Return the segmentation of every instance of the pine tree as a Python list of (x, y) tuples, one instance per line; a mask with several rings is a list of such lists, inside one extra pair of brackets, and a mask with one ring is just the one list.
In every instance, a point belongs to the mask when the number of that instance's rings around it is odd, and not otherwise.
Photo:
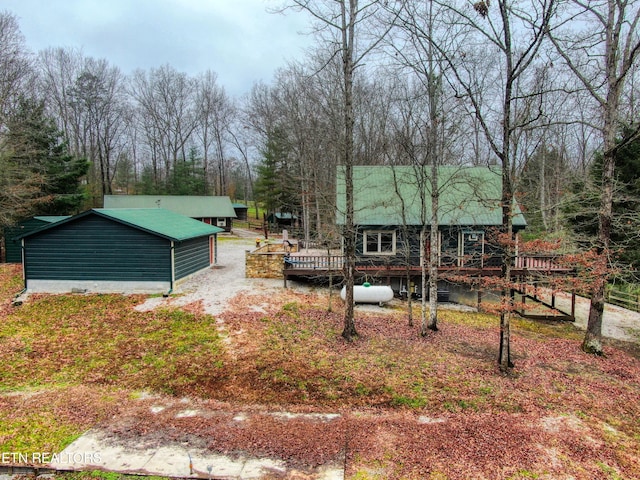
[[(619, 271), (619, 276), (628, 281), (638, 282), (640, 263), (640, 247), (637, 243), (637, 238), (640, 227), (640, 139), (623, 145), (615, 154), (615, 167), (614, 192), (612, 209), (613, 215), (613, 226), (611, 236), (611, 246)], [(588, 183), (578, 182), (572, 187), (573, 195), (564, 210), (578, 243), (584, 248), (590, 248), (596, 240), (598, 223), (597, 215), (604, 157), (600, 154), (596, 158), (590, 169)], [(623, 132), (622, 138), (625, 138), (628, 132)]]
[(7, 160), (24, 175), (39, 179), (39, 189), (32, 199), (31, 214), (62, 215), (78, 213), (82, 209), (84, 198), (80, 185), (80, 179), (87, 173), (89, 165), (86, 160), (71, 156), (62, 140), (62, 134), (57, 129), (52, 119), (46, 117), (43, 102), (27, 99), (21, 99), (18, 109), (7, 123), (6, 148)]
[(291, 169), (288, 164), (289, 154), (289, 148), (284, 131), (276, 129), (269, 136), (266, 144), (261, 163), (257, 166), (257, 178), (254, 190), (256, 199), (261, 202), (267, 213), (282, 212), (294, 213), (299, 202), (294, 180), (291, 175)]

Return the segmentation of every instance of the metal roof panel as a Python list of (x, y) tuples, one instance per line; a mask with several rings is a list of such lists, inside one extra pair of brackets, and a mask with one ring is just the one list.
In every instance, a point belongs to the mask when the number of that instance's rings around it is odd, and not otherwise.
[(163, 208), (114, 208), (112, 209), (93, 209), (97, 214), (108, 217), (121, 222), (176, 241), (182, 241), (194, 238), (216, 234), (224, 231), (224, 229), (214, 226), (206, 224), (202, 222)]
[(193, 218), (235, 218), (236, 214), (229, 196), (155, 195), (104, 195), (104, 207), (108, 209), (119, 208), (162, 208), (168, 210)]
[[(429, 223), (431, 212), (431, 200), (430, 167), (396, 166), (355, 166), (353, 170), (354, 202), (355, 225), (401, 225), (405, 222), (409, 225), (420, 225)], [(501, 197), (502, 179), (499, 168), (480, 167), (439, 166), (438, 171), (438, 182), (439, 196), (438, 213), (440, 225), (498, 225), (502, 223)], [(337, 180), (337, 222), (344, 225), (345, 207), (345, 179), (344, 168), (339, 168)], [(516, 203), (513, 221), (514, 226), (526, 226), (526, 221)]]

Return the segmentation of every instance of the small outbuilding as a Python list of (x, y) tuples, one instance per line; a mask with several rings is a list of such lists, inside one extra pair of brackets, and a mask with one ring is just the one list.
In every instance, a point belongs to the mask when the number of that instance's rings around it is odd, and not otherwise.
[(69, 218), (68, 214), (67, 216), (37, 216), (31, 217), (20, 222), (13, 226), (6, 228), (4, 232), (5, 248), (5, 259), (6, 263), (22, 263), (22, 254), (21, 243), (17, 237), (23, 236), (27, 233), (64, 219)]
[(20, 236), (22, 244), (25, 287), (28, 291), (58, 293), (74, 291), (112, 292), (168, 293), (189, 276), (210, 266), (217, 262), (217, 235), (222, 229), (161, 208), (143, 209), (122, 209), (93, 209), (46, 226)]
[(162, 195), (105, 195), (103, 199), (104, 207), (108, 209), (123, 208), (162, 208), (221, 228), (228, 233), (232, 230), (232, 221), (236, 217), (236, 213), (229, 197), (225, 196)]
[(268, 215), (267, 217), (267, 221), (271, 228), (276, 229), (296, 227), (298, 226), (299, 222), (298, 216), (293, 213), (287, 212), (276, 212)]
[(247, 221), (248, 217), (248, 206), (244, 204), (240, 203), (233, 203), (233, 206), (237, 219), (243, 221)]

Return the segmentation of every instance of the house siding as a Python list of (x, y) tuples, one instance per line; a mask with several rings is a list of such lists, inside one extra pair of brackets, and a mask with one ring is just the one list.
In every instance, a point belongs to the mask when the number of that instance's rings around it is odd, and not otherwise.
[(22, 263), (22, 249), (20, 240), (15, 239), (16, 236), (30, 232), (48, 224), (47, 222), (33, 218), (32, 218), (22, 222), (18, 225), (13, 227), (9, 227), (5, 229), (5, 252), (6, 256), (5, 261), (8, 263)]
[[(373, 225), (369, 226), (359, 226), (357, 236), (356, 248), (357, 266), (373, 265), (378, 266), (400, 266), (404, 265), (419, 266), (421, 262), (420, 239), (421, 228), (412, 226), (407, 229), (399, 227)], [(444, 267), (463, 266), (475, 268), (482, 266), (500, 266), (502, 249), (495, 244), (495, 235), (496, 227), (477, 226), (441, 226), (439, 230), (440, 252), (440, 265)], [(395, 255), (372, 255), (364, 253), (364, 233), (369, 232), (395, 231), (396, 235), (396, 246)], [(429, 229), (425, 232), (429, 235)]]
[(42, 280), (88, 280), (111, 281), (171, 281), (170, 240), (94, 215), (90, 215), (45, 231), (25, 237), (25, 274), (27, 279)]
[(210, 266), (211, 262), (209, 246), (209, 236), (181, 242), (176, 244), (174, 253), (175, 265), (175, 276), (176, 280), (183, 278), (191, 274)]

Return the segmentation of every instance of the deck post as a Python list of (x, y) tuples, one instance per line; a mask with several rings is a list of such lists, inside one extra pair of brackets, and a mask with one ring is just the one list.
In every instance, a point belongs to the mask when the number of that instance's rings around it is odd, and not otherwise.
[(575, 290), (572, 290), (571, 309), (571, 315), (575, 322), (575, 307), (576, 305)]
[(479, 312), (481, 308), (482, 296), (482, 290), (479, 289), (477, 293), (477, 308)]

